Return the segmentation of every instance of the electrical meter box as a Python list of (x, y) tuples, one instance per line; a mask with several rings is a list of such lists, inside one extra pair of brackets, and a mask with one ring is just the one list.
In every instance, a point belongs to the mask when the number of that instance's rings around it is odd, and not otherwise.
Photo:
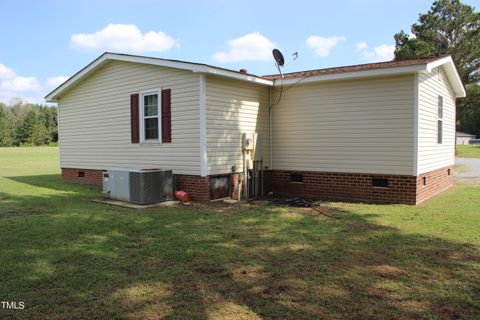
[(254, 161), (262, 161), (263, 159), (263, 147), (261, 137), (258, 133), (252, 132), (246, 132), (242, 134), (242, 150), (251, 152), (251, 159)]
[(247, 151), (252, 151), (254, 150), (254, 146), (256, 133), (252, 132), (247, 132), (242, 134), (242, 150)]

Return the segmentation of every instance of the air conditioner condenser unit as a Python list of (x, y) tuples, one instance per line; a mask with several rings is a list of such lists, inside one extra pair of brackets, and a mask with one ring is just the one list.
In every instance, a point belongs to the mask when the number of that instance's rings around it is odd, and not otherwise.
[(172, 200), (173, 196), (173, 179), (171, 170), (149, 169), (114, 169), (103, 172), (103, 193), (111, 198), (143, 205)]

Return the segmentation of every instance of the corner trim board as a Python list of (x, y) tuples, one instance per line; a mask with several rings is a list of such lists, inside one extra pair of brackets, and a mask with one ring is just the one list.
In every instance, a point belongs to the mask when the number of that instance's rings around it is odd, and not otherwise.
[(199, 119), (200, 123), (199, 125), (200, 129), (200, 169), (202, 178), (207, 176), (207, 160), (208, 160), (207, 156), (206, 135), (206, 93), (205, 74), (199, 74), (199, 101), (200, 115)]
[(418, 154), (419, 132), (418, 128), (419, 122), (419, 75), (417, 72), (414, 76), (414, 103), (413, 108), (414, 106), (414, 124), (413, 149), (414, 147), (413, 154), (413, 175), (416, 176), (418, 175), (418, 169), (419, 165), (418, 160)]

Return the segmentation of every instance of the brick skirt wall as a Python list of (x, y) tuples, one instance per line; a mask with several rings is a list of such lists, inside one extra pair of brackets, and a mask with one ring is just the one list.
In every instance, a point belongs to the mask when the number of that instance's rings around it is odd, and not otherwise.
[[(288, 171), (273, 170), (265, 172), (265, 190), (272, 191), (276, 194), (288, 196), (298, 196), (326, 200), (335, 200), (374, 203), (386, 203), (417, 204), (449, 188), (453, 183), (453, 167), (447, 167), (417, 176), (365, 174), (355, 173), (343, 173)], [(371, 181), (375, 179), (388, 179), (388, 187), (373, 187)], [(291, 182), (291, 174), (298, 174), (303, 175), (303, 182)], [(423, 177), (427, 177), (427, 185), (422, 187)]]
[[(191, 175), (175, 175), (176, 183), (176, 189), (186, 191), (192, 196), (192, 200), (201, 201), (207, 201), (211, 200), (210, 187), (210, 178), (215, 176), (204, 177)], [(230, 195), (233, 199), (237, 199), (238, 195), (238, 191), (239, 175), (235, 173), (231, 174), (219, 175), (221, 176), (230, 175)]]
[[(420, 203), (432, 197), (449, 188), (454, 185), (453, 172), (453, 166), (449, 166), (419, 175), (417, 178), (417, 187), (416, 204)], [(426, 178), (426, 186), (423, 186), (423, 178)]]
[(192, 175), (175, 175), (176, 182), (176, 190), (180, 190), (188, 192), (194, 201), (210, 201), (210, 184), (209, 177), (204, 177)]
[(83, 184), (92, 185), (102, 187), (103, 183), (103, 171), (101, 170), (84, 169), (70, 168), (61, 168), (62, 172), (62, 177), (65, 182)]
[[(174, 175), (174, 176), (176, 185), (174, 187), (175, 190), (182, 190), (188, 192), (192, 198), (192, 200), (199, 201), (210, 201), (210, 177), (204, 177), (193, 175)], [(103, 183), (103, 171), (101, 170), (70, 168), (62, 168), (62, 177), (65, 182), (73, 183), (84, 184), (102, 187)], [(232, 184), (231, 189), (233, 194), (235, 197), (238, 190), (238, 176), (234, 173), (231, 178)]]
[[(288, 196), (296, 196), (327, 200), (334, 200), (377, 203), (391, 203), (418, 204), (439, 193), (453, 186), (453, 167), (450, 166), (416, 176), (400, 175), (388, 175), (344, 173), (313, 172), (269, 170), (264, 172), (265, 185), (263, 189), (267, 192), (272, 191), (276, 194)], [(204, 177), (192, 175), (175, 175), (176, 185), (175, 190), (187, 191), (195, 201), (210, 201), (210, 177)], [(62, 177), (65, 182), (102, 186), (102, 170), (62, 168)], [(232, 184), (231, 188), (233, 199), (238, 197), (238, 174), (232, 174), (231, 179)], [(373, 178), (388, 179), (388, 188), (372, 187)], [(291, 174), (303, 174), (303, 182), (291, 182)], [(422, 178), (426, 178), (426, 186)]]

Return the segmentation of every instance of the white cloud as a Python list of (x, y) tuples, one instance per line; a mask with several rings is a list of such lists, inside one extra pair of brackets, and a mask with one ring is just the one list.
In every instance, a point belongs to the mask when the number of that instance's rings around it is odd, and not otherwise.
[(375, 62), (388, 61), (393, 60), (395, 47), (394, 45), (383, 44), (374, 48), (373, 50), (368, 50), (368, 44), (365, 42), (360, 42), (356, 44), (357, 49), (362, 57), (364, 59), (370, 62)]
[(50, 77), (45, 82), (39, 81), (35, 76), (29, 76), (29, 77), (17, 75), (14, 70), (0, 63), (0, 102), (8, 104), (13, 104), (20, 101), (26, 103), (35, 103), (44, 104), (45, 102), (43, 97), (52, 89), (65, 81), (69, 77), (60, 76)]
[(356, 44), (356, 47), (358, 51), (362, 51), (368, 49), (368, 44), (365, 42), (360, 42)]
[(341, 42), (347, 39), (343, 36), (334, 36), (330, 37), (316, 36), (311, 35), (306, 41), (307, 46), (315, 50), (316, 55), (320, 57), (327, 57), (330, 53), (331, 49), (338, 45)]
[(9, 79), (15, 77), (15, 75), (14, 71), (10, 68), (6, 67), (5, 65), (0, 63), (0, 80), (5, 79)]
[(72, 47), (76, 49), (82, 49), (92, 51), (116, 51), (137, 53), (148, 52), (159, 52), (171, 49), (173, 46), (178, 45), (176, 41), (168, 35), (160, 31), (151, 31), (144, 33), (135, 25), (131, 24), (110, 24), (103, 29), (90, 34), (73, 34), (70, 39)]
[(34, 77), (15, 76), (15, 77), (9, 80), (5, 80), (0, 83), (0, 89), (3, 90), (8, 91), (23, 92), (27, 91), (36, 90), (39, 86), (38, 80)]
[(58, 86), (67, 80), (70, 77), (62, 76), (54, 76), (56, 77), (51, 77), (47, 79), (47, 85), (54, 88)]
[(0, 102), (12, 105), (18, 103), (28, 103), (45, 104), (45, 103), (44, 99), (40, 96), (35, 97), (31, 96), (20, 95), (16, 93), (12, 92), (4, 92), (0, 90)]
[(227, 52), (223, 51), (216, 52), (213, 56), (213, 59), (219, 62), (227, 62), (250, 61), (261, 60), (265, 61), (271, 59), (272, 50), (277, 46), (270, 40), (258, 32), (254, 32), (226, 42), (228, 47)]

